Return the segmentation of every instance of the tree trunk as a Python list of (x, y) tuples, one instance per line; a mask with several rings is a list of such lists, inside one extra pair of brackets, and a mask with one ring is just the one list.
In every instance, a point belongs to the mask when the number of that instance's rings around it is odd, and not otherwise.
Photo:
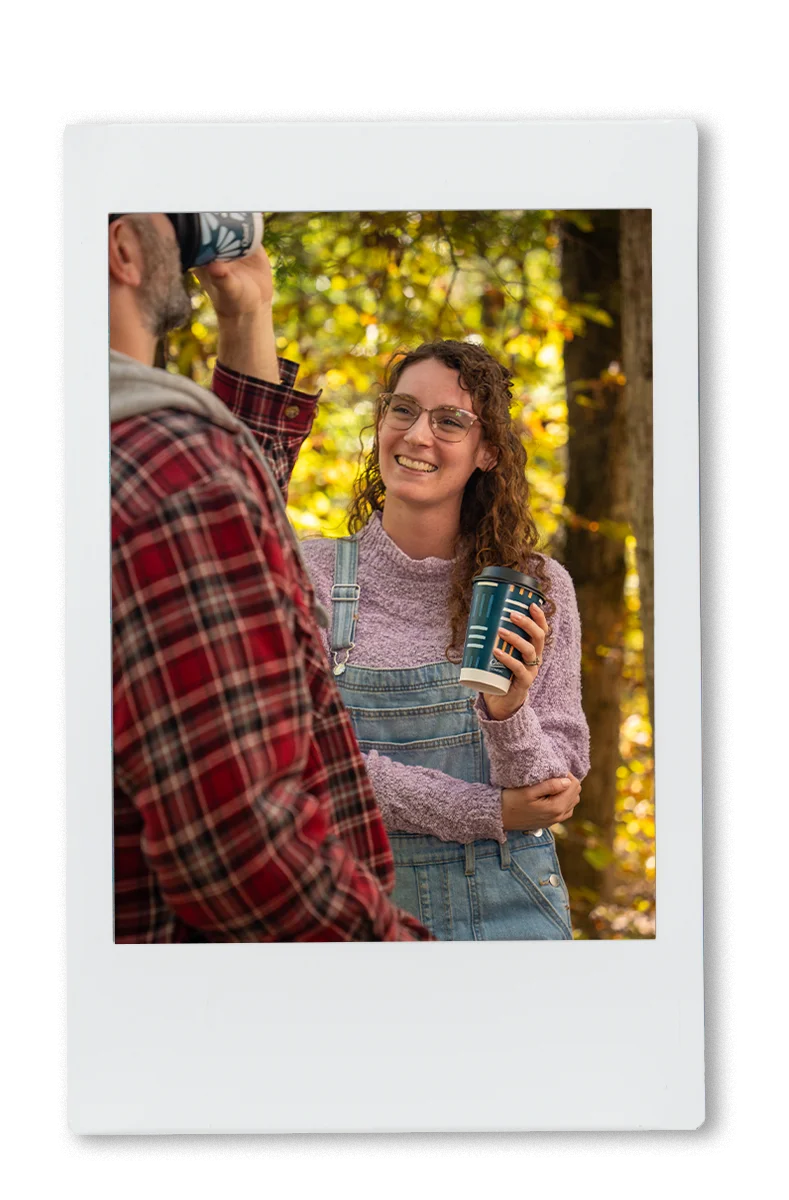
[(640, 615), (644, 639), (645, 684), (654, 736), (654, 556), (653, 535), (652, 280), (651, 210), (623, 210), (620, 215), (620, 257), (622, 300), (622, 364), (625, 377), (629, 479), (628, 506), (630, 521), (636, 540), (637, 567), (639, 579)]
[(627, 486), (627, 449), (623, 390), (620, 379), (621, 345), (619, 286), (619, 217), (615, 210), (589, 214), (595, 228), (587, 234), (565, 225), (562, 241), (562, 285), (568, 302), (590, 304), (607, 312), (613, 320), (610, 326), (587, 320), (585, 332), (565, 344), (565, 365), (569, 426), (566, 504), (570, 511), (562, 557), (576, 587), (582, 626), (583, 707), (591, 730), (591, 770), (583, 785), (582, 799), (560, 848), (577, 927), (590, 932), (589, 911), (605, 893), (606, 871), (612, 845), (619, 746), (625, 565), (624, 544)]

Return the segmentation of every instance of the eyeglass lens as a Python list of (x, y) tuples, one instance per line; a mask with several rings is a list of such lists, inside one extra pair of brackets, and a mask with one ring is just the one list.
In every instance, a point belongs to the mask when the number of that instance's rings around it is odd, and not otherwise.
[(438, 438), (449, 441), (458, 441), (464, 438), (474, 422), (474, 415), (445, 405), (430, 410), (424, 409), (415, 401), (408, 397), (393, 395), (387, 398), (386, 420), (393, 428), (406, 429), (416, 422), (421, 412), (428, 412), (431, 427)]

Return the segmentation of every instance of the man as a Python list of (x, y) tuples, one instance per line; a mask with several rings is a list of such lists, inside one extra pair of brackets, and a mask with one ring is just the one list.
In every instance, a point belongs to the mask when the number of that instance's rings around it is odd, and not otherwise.
[[(165, 214), (122, 215), (109, 225), (113, 629), (115, 928), (117, 942), (233, 941), (426, 940), (431, 936), (414, 918), (391, 905), (393, 869), (389, 845), (351, 726), (328, 670), (318, 632), (313, 592), (281, 499), (300, 445), (310, 429), (315, 399), (293, 389), (296, 366), (277, 359), (271, 317), (273, 285), (266, 253), (205, 268), (202, 277), (217, 310), (220, 354), (210, 394), (183, 378), (152, 367), (157, 339), (188, 320), (190, 313), (173, 226)], [(282, 414), (274, 430), (266, 411)]]

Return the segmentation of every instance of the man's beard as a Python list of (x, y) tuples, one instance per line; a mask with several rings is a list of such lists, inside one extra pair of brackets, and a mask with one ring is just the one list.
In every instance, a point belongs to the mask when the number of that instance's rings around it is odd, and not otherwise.
[(148, 330), (158, 339), (170, 331), (185, 325), (192, 315), (191, 299), (186, 289), (180, 259), (179, 247), (175, 239), (171, 242), (162, 238), (146, 216), (134, 216), (132, 221), (141, 243), (144, 265), (143, 279), (137, 291), (137, 300), (141, 314)]

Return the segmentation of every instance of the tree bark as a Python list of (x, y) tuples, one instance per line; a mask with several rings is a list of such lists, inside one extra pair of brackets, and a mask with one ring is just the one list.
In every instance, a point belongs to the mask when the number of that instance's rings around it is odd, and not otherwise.
[(630, 521), (636, 540), (637, 567), (639, 579), (640, 615), (644, 640), (644, 667), (650, 719), (654, 730), (654, 577), (653, 482), (652, 253), (651, 210), (623, 210), (620, 215), (620, 255), (622, 302), (622, 364), (625, 377), (629, 481), (628, 506)]
[(610, 327), (587, 319), (585, 332), (565, 344), (565, 360), (568, 412), (568, 478), (565, 501), (570, 511), (562, 557), (576, 587), (582, 626), (583, 707), (590, 727), (592, 769), (583, 784), (582, 801), (560, 847), (576, 926), (591, 932), (588, 913), (606, 891), (605, 857), (611, 852), (616, 798), (616, 771), (620, 761), (619, 748), (625, 565), (624, 546), (627, 488), (627, 460), (625, 406), (620, 376), (621, 350), (619, 275), (619, 215), (614, 210), (589, 214), (594, 230), (584, 233), (565, 225), (562, 240), (562, 286), (568, 302), (591, 304), (607, 312), (613, 320)]

